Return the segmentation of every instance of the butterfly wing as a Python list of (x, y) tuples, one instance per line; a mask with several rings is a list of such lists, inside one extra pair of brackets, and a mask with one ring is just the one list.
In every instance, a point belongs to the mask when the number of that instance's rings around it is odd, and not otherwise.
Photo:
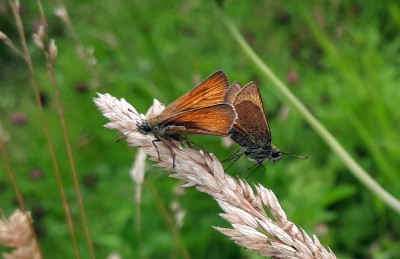
[(229, 88), (229, 84), (226, 76), (223, 71), (217, 71), (208, 78), (203, 82), (197, 86), (190, 92), (182, 96), (165, 108), (162, 113), (157, 117), (158, 121), (164, 121), (178, 114), (189, 110), (193, 110), (198, 108), (210, 106), (218, 104), (223, 103), (225, 93)]
[[(234, 103), (233, 103), (238, 117), (235, 122), (234, 128), (236, 132), (238, 131), (246, 136), (242, 141), (248, 142), (250, 141), (258, 146), (264, 146), (271, 142), (271, 134), (270, 130), (264, 111), (264, 109), (260, 93), (257, 84), (253, 82), (250, 82), (237, 93)], [(231, 90), (232, 91), (238, 91), (236, 90)]]
[(232, 106), (228, 104), (218, 104), (212, 106), (194, 109), (187, 112), (181, 113), (169, 118), (162, 123), (163, 126), (172, 128), (177, 127), (184, 127), (184, 134), (200, 134), (220, 136), (227, 136), (230, 129), (236, 117), (235, 113)]
[(242, 87), (239, 82), (234, 82), (230, 87), (226, 94), (225, 93), (224, 101), (233, 105), (235, 101), (237, 96), (242, 89)]

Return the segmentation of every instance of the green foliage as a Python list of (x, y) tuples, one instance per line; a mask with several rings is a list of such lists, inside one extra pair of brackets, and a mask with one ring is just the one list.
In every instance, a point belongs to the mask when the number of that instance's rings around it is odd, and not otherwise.
[[(147, 163), (147, 180), (143, 187), (140, 232), (136, 230), (134, 188), (129, 173), (135, 151), (122, 142), (116, 143), (117, 134), (102, 127), (107, 121), (96, 109), (92, 101), (96, 92), (109, 93), (118, 98), (124, 98), (144, 114), (154, 97), (167, 105), (216, 70), (223, 69), (231, 81), (247, 82), (253, 80), (259, 82), (275, 145), (292, 154), (309, 155), (309, 160), (286, 158), (276, 164), (266, 164), (266, 174), (258, 169), (247, 181), (261, 182), (276, 193), (290, 219), (310, 233), (316, 233), (322, 242), (342, 258), (398, 258), (400, 254), (398, 243), (400, 230), (398, 215), (386, 206), (355, 179), (325, 144), (294, 110), (290, 109), (278, 91), (260, 76), (229, 35), (214, 13), (215, 3), (208, 1), (104, 1), (89, 1), (65, 3), (76, 31), (85, 47), (92, 47), (97, 61), (94, 75), (76, 55), (76, 46), (70, 32), (53, 14), (54, 2), (44, 2), (50, 38), (55, 38), (58, 49), (56, 73), (89, 225), (97, 257), (104, 258), (114, 250), (126, 258), (151, 258), (182, 257), (177, 238), (171, 233), (161, 209), (161, 203), (169, 212), (169, 205), (175, 197), (173, 189), (177, 181), (168, 177), (166, 172)], [(400, 151), (399, 74), (400, 56), (400, 5), (395, 1), (366, 3), (354, 0), (345, 2), (224, 1), (224, 9), (259, 55), (333, 134), (365, 169), (388, 191), (400, 198)], [(35, 221), (44, 255), (51, 258), (56, 250), (60, 258), (73, 258), (73, 251), (56, 180), (25, 64), (4, 45), (0, 44), (0, 120), (2, 128), (11, 136), (6, 146), (17, 181)], [(193, 258), (248, 258), (254, 257), (214, 230), (211, 226), (228, 226), (218, 215), (222, 210), (207, 196), (190, 189), (178, 200), (187, 214), (183, 227), (178, 230), (185, 248)], [(55, 111), (55, 98), (41, 53), (30, 40), (36, 76), (46, 101), (44, 108), (74, 220), (81, 257), (88, 258), (88, 253), (60, 123)], [(17, 205), (5, 167), (1, 161), (0, 193), (1, 207), (8, 215)], [(226, 149), (218, 138), (200, 136), (192, 139), (208, 151), (216, 154), (221, 159), (228, 157), (237, 147)], [(28, 39), (39, 17), (35, 1), (23, 1), (22, 17)], [(0, 4), (0, 27), (15, 43), (19, 44), (13, 18), (5, 2)], [(244, 171), (252, 163), (243, 158), (229, 172), (234, 175)], [(23, 112), (27, 121), (22, 126), (15, 122), (15, 112)], [(155, 194), (150, 190), (149, 185), (154, 185)], [(34, 170), (42, 172), (38, 178)]]

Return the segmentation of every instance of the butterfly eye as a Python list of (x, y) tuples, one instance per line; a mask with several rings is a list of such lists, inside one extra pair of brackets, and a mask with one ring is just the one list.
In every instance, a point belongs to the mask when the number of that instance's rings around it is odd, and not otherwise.
[(149, 133), (153, 130), (152, 129), (148, 123), (147, 121), (144, 121), (140, 123), (137, 123), (137, 127), (140, 131), (144, 132)]
[(270, 158), (271, 162), (273, 162), (277, 161), (281, 159), (283, 153), (278, 149), (273, 147), (271, 153), (271, 157), (270, 155), (271, 159)]

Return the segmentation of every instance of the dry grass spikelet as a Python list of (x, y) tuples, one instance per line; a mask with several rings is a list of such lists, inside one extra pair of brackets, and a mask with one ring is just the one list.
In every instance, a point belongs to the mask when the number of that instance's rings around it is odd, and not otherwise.
[(3, 253), (3, 258), (10, 259), (32, 258), (37, 259), (41, 258), (40, 253), (38, 249), (37, 244), (34, 238), (30, 224), (31, 224), (31, 217), (29, 213), (25, 214), (17, 209), (7, 220), (3, 215), (3, 220), (0, 220), (0, 243), (7, 247), (15, 249), (10, 253)]

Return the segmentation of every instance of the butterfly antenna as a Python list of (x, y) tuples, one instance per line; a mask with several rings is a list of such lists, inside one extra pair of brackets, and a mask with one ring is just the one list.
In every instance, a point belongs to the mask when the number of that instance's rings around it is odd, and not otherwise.
[(304, 159), (308, 159), (308, 156), (297, 155), (291, 154), (284, 152), (281, 151), (281, 153), (287, 156), (290, 156), (299, 158)]
[[(119, 142), (123, 139), (127, 137), (128, 135), (134, 131), (136, 130), (131, 130), (131, 131), (125, 134), (124, 134), (115, 141), (115, 142)], [(136, 115), (141, 118), (140, 114), (139, 114), (131, 109), (129, 108), (128, 107), (128, 111), (135, 114)]]
[(132, 131), (131, 131), (127, 133), (122, 135), (122, 136), (115, 140), (115, 142), (119, 142), (123, 139), (127, 137), (128, 135), (134, 131), (133, 129)]
[(133, 113), (139, 117), (141, 117), (140, 114), (139, 114), (131, 109), (129, 108), (128, 107), (128, 111), (132, 113)]

